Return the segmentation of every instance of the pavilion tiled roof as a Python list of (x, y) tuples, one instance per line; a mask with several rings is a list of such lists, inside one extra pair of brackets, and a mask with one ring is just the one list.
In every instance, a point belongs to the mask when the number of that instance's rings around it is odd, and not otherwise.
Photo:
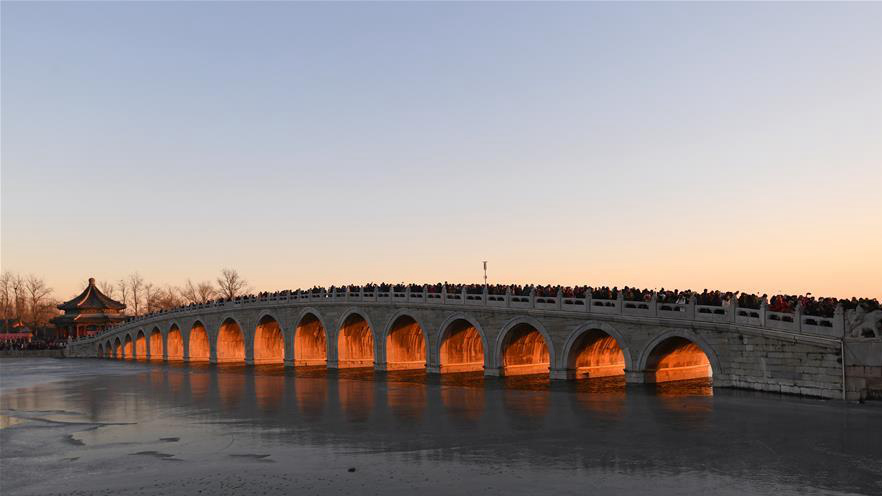
[(64, 303), (57, 305), (59, 309), (67, 311), (72, 310), (95, 309), (103, 309), (122, 310), (126, 308), (126, 305), (115, 300), (105, 295), (96, 287), (94, 278), (90, 278), (87, 288), (78, 296)]

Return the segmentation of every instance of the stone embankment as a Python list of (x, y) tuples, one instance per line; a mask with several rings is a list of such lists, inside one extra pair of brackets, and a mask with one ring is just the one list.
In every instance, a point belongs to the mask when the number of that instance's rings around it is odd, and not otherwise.
[(0, 350), (0, 358), (64, 358), (65, 354), (63, 349), (53, 349), (49, 350)]

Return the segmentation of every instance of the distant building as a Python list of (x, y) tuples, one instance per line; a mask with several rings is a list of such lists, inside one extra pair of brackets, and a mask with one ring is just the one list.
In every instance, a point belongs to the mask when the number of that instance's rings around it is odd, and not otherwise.
[(33, 337), (32, 331), (18, 318), (14, 319), (4, 319), (0, 320), (0, 342), (30, 342)]
[(124, 320), (126, 316), (122, 313), (127, 306), (105, 295), (96, 287), (94, 278), (90, 278), (88, 286), (80, 295), (67, 302), (61, 304), (56, 307), (65, 313), (50, 320), (57, 328), (57, 339), (75, 338), (93, 335)]

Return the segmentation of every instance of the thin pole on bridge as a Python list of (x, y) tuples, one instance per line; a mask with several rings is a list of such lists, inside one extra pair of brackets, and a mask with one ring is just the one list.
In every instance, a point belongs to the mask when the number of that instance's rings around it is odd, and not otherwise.
[(483, 261), (484, 279), (484, 285), (487, 286), (487, 260)]

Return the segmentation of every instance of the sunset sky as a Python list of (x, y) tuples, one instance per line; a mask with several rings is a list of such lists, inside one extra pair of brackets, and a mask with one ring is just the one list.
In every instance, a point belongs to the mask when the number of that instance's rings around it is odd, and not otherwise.
[(882, 297), (882, 4), (577, 4), (13, 3), (2, 3), (2, 270), (43, 275), (60, 300), (71, 297), (88, 277), (113, 281), (135, 271), (156, 284), (213, 279), (222, 267), (235, 267), (258, 290), (376, 281), (481, 281), (481, 260), (488, 260), (490, 281), (735, 290)]

